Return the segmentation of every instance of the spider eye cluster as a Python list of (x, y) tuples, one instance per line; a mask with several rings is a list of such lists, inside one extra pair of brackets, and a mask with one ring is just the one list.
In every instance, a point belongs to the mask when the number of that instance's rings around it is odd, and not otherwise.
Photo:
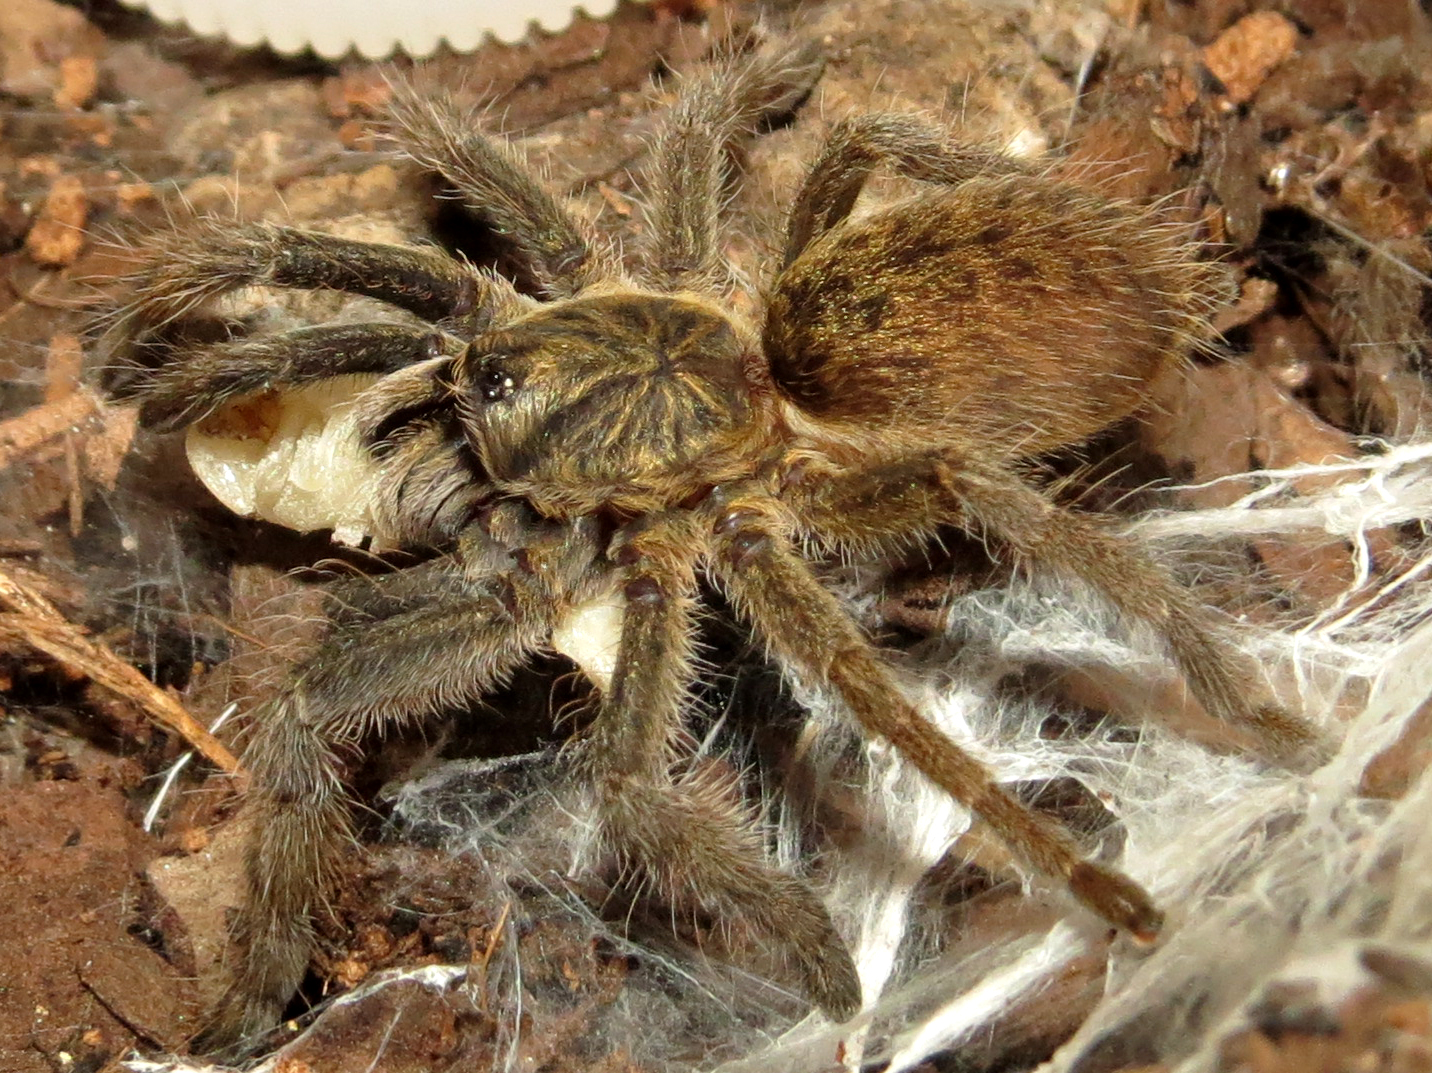
[(482, 400), (487, 403), (497, 403), (509, 398), (517, 389), (519, 385), (515, 375), (497, 365), (488, 365), (477, 377), (477, 387)]

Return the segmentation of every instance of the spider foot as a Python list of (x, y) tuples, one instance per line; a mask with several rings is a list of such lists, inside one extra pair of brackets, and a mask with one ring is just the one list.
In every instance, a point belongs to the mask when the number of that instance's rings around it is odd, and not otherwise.
[(1143, 888), (1122, 873), (1088, 861), (1081, 861), (1069, 873), (1068, 886), (1077, 899), (1104, 919), (1126, 931), (1140, 944), (1151, 944), (1157, 940), (1164, 922), (1163, 913), (1154, 904)]
[(862, 1003), (862, 990), (855, 964), (847, 947), (837, 936), (832, 936), (835, 941), (815, 951), (799, 951), (800, 968), (803, 976), (805, 993), (812, 1003), (831, 1020), (838, 1023), (848, 1021), (861, 1011)]
[(1249, 723), (1258, 733), (1262, 751), (1268, 759), (1296, 773), (1305, 774), (1322, 766), (1332, 757), (1336, 747), (1326, 736), (1310, 723), (1279, 705), (1265, 704), (1256, 708)]
[(208, 1056), (224, 1064), (240, 1064), (261, 1051), (270, 1032), (282, 1020), (283, 1004), (264, 997), (244, 997), (231, 988), (210, 1012), (206, 1023), (189, 1042), (189, 1053)]

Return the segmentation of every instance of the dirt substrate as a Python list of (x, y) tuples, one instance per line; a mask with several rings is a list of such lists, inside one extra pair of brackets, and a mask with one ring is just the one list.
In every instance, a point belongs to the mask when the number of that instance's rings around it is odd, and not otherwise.
[[(453, 241), (452, 223), (374, 140), (388, 84), (378, 65), (280, 57), (196, 40), (112, 4), (8, 0), (0, 12), (0, 810), (0, 1071), (96, 1073), (131, 1057), (182, 1055), (212, 993), (239, 870), (229, 727), (208, 743), (182, 717), (208, 726), (234, 701), (255, 708), (300, 640), (319, 562), (361, 564), (363, 556), (229, 515), (189, 473), (178, 440), (137, 429), (133, 412), (103, 407), (87, 385), (94, 317), (119, 293), (133, 235), (200, 213), (318, 225), (354, 216)], [(1217, 315), (1225, 345), (1157, 388), (1145, 418), (1052, 465), (1092, 508), (1227, 505), (1248, 489), (1220, 476), (1358, 455), (1369, 435), (1402, 442), (1426, 428), (1432, 155), (1432, 37), (1424, 7), (1400, 0), (1117, 0), (1036, 4), (895, 0), (755, 4), (708, 0), (623, 7), (606, 22), (578, 18), (567, 32), (433, 60), (419, 76), (482, 103), (605, 234), (641, 235), (636, 194), (654, 118), (673, 82), (727, 35), (792, 18), (827, 47), (828, 67), (811, 101), (752, 145), (733, 216), (732, 260), (755, 276), (766, 269), (783, 204), (834, 118), (869, 108), (913, 107), (963, 122), (965, 137), (1051, 153), (1060, 173), (1131, 199), (1166, 199), (1228, 266), (1238, 298)], [(551, 775), (552, 708), (583, 720), (585, 692), (553, 658), (477, 713), (392, 746), (357, 779), (373, 804), (308, 981), (270, 1048), (297, 1036), (307, 1004), (354, 993), (283, 1054), (284, 1071), (526, 1068), (615, 1071), (707, 1068), (802, 1015), (798, 1000), (748, 981), (715, 1013), (691, 998), (737, 965), (766, 976), (758, 941), (706, 919), (680, 923), (601, 874), (568, 880), (549, 812), (529, 811)], [(1371, 950), (1366, 985), (1329, 1004), (1289, 985), (1222, 1041), (1218, 1068), (1266, 1073), (1432, 1070), (1432, 967), (1401, 951)], [(1372, 586), (1423, 550), (1416, 526), (1371, 533), (1371, 576), (1363, 577), (1336, 538), (1260, 536), (1241, 549), (1246, 569), (1204, 587), (1208, 598), (1253, 621), (1308, 622), (1355, 583)], [(1035, 1004), (1009, 1013), (982, 1046), (935, 1058), (927, 1069), (1025, 1070), (1053, 1053), (1100, 995), (1098, 958)], [(953, 543), (943, 558), (899, 565), (868, 610), (868, 625), (899, 647), (939, 632), (949, 595), (999, 577), (983, 550)], [(934, 894), (966, 946), (1056, 917), (1064, 907), (1025, 899), (973, 845), (955, 853)], [(790, 759), (789, 710), (750, 655), (745, 676), (707, 686), (715, 708), (761, 694), (738, 723), (765, 739), (762, 753)], [(1432, 757), (1426, 713), (1365, 771), (1368, 800), (1398, 801)], [(1084, 717), (1128, 710), (1138, 684), (1073, 674), (1058, 687)], [(1084, 829), (1101, 825), (1102, 808), (1077, 783), (1043, 793), (1039, 807)], [(458, 811), (497, 832), (482, 856), (454, 856), (445, 834)], [(146, 824), (162, 775), (195, 741), (205, 745)], [(454, 778), (416, 804), (399, 789), (413, 773)], [(1096, 1067), (1152, 1072), (1177, 1055), (1140, 1054)], [(824, 803), (826, 831), (840, 838), (842, 804)], [(1148, 490), (1154, 482), (1201, 486), (1176, 497)], [(387, 969), (410, 975), (361, 997)], [(517, 1018), (488, 998), (521, 995)], [(479, 256), (492, 236), (467, 235), (464, 248)]]

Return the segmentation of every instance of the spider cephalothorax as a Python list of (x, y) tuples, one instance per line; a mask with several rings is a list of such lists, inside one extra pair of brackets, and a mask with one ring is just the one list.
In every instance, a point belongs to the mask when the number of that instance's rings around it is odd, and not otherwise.
[(467, 437), (487, 476), (504, 491), (525, 496), (546, 513), (585, 513), (605, 506), (647, 510), (687, 498), (700, 488), (749, 475), (751, 458), (770, 439), (772, 400), (768, 384), (757, 382), (756, 341), (708, 302), (694, 296), (672, 297), (631, 290), (567, 300), (476, 336), (454, 363), (450, 376)]
[[(1016, 468), (1029, 455), (1076, 442), (1138, 409), (1147, 381), (1204, 338), (1217, 274), (1149, 211), (1108, 199), (991, 153), (958, 147), (938, 127), (912, 116), (872, 114), (838, 124), (794, 200), (781, 268), (759, 328), (732, 311), (718, 225), (731, 146), (763, 119), (791, 108), (819, 69), (806, 49), (728, 60), (684, 85), (654, 146), (646, 253), (634, 277), (526, 172), (510, 146), (477, 133), (444, 103), (409, 95), (397, 110), (405, 147), (510, 244), (534, 297), (435, 249), (380, 246), (277, 227), (211, 227), (169, 240), (108, 332), (114, 393), (139, 399), (148, 422), (235, 445), (287, 425), (251, 415), (351, 374), (365, 374), (344, 414), (374, 536), (441, 549), (441, 558), (346, 588), (324, 639), (257, 723), (250, 751), (248, 902), (236, 924), (237, 956), (211, 1039), (226, 1042), (272, 1025), (297, 985), (314, 946), (311, 925), (349, 826), (338, 750), (360, 736), (480, 695), (595, 606), (617, 610), (621, 627), (614, 661), (586, 666), (600, 696), (597, 718), (575, 748), (607, 845), (671, 899), (742, 917), (793, 965), (809, 998), (837, 1019), (857, 1011), (861, 992), (850, 957), (823, 904), (802, 881), (769, 864), (757, 829), (724, 789), (680, 762), (682, 708), (695, 671), (692, 636), (702, 576), (724, 593), (757, 640), (787, 672), (841, 700), (853, 720), (975, 811), (1023, 858), (1114, 924), (1149, 939), (1162, 919), (1140, 886), (1111, 868), (1085, 860), (1065, 830), (1021, 805), (903, 697), (883, 659), (798, 550), (880, 552), (962, 526), (1027, 568), (1061, 571), (1094, 589), (1125, 617), (1155, 629), (1202, 704), (1271, 759), (1306, 763), (1318, 751), (1314, 733), (1276, 705), (1207, 609), (1103, 519), (1060, 508)], [(410, 316), (371, 325), (331, 324), (264, 336), (200, 329), (214, 298), (246, 285), (337, 289), (380, 299)], [(851, 212), (868, 175), (881, 165), (925, 184), (917, 195), (857, 219)]]

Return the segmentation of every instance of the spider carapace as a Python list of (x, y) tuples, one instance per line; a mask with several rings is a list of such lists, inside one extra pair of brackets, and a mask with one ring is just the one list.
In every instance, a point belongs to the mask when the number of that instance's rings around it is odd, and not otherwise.
[(486, 476), (505, 491), (516, 491), (549, 517), (609, 510), (646, 511), (694, 498), (702, 488), (753, 476), (752, 460), (768, 448), (775, 428), (775, 396), (768, 376), (762, 375), (757, 342), (711, 302), (696, 295), (672, 296), (627, 291), (574, 299), (477, 336), (454, 361), (450, 373), (465, 432)]

